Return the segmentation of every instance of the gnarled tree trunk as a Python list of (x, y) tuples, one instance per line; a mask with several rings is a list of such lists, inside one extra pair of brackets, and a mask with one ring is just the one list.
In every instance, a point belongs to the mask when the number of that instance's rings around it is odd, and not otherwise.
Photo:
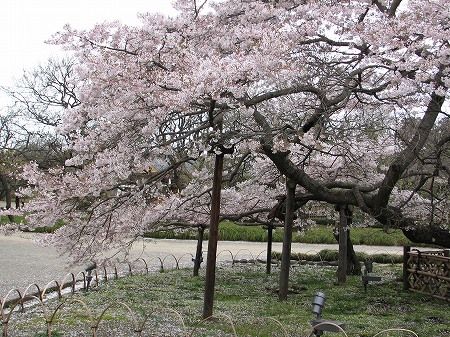
[[(346, 258), (347, 262), (345, 266), (346, 270), (346, 275), (361, 275), (361, 266), (356, 255), (351, 239), (350, 234), (350, 228), (352, 223), (352, 219), (353, 211), (351, 206), (345, 205), (339, 205), (335, 208), (341, 213), (339, 227), (345, 226), (345, 229), (347, 233), (346, 238)], [(339, 239), (340, 239), (339, 232), (335, 230), (333, 233), (337, 241), (340, 242)], [(341, 224), (343, 216), (346, 219), (345, 224)]]

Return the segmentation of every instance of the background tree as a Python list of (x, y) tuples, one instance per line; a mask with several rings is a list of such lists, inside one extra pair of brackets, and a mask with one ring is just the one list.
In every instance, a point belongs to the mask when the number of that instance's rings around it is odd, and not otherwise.
[(75, 60), (69, 58), (64, 59), (50, 59), (44, 64), (40, 65), (34, 69), (24, 71), (21, 77), (18, 79), (13, 88), (1, 88), (9, 96), (13, 103), (12, 105), (8, 107), (9, 114), (16, 114), (21, 116), (22, 122), (28, 121), (28, 127), (36, 129), (47, 126), (46, 131), (51, 131), (59, 125), (63, 114), (62, 109), (73, 108), (80, 104), (75, 92), (77, 79), (74, 75)]
[[(62, 165), (70, 157), (67, 151), (68, 137), (62, 137), (55, 132), (60, 122), (64, 109), (72, 108), (79, 104), (74, 91), (75, 87), (73, 75), (73, 60), (67, 59), (60, 60), (50, 59), (46, 64), (42, 65), (31, 71), (24, 71), (23, 75), (17, 82), (14, 88), (0, 88), (11, 98), (12, 104), (4, 108), (1, 118), (1, 141), (2, 146), (1, 161), (2, 169), (0, 175), (3, 193), (5, 197), (7, 210), (12, 208), (12, 198), (16, 196), (16, 203), (20, 203), (18, 189), (24, 186), (25, 182), (19, 178), (22, 165), (31, 161), (37, 162), (40, 168), (47, 169)], [(12, 222), (14, 215), (8, 214)]]
[(17, 151), (18, 138), (20, 129), (17, 124), (16, 117), (18, 116), (10, 115), (0, 115), (0, 193), (0, 197), (5, 200), (5, 213), (8, 217), (10, 222), (14, 222), (14, 210), (13, 204), (14, 192), (17, 185), (17, 176), (18, 168), (21, 164), (16, 155)]

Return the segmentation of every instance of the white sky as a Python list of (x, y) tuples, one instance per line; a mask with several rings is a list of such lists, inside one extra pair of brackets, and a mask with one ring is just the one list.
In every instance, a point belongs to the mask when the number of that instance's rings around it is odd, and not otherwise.
[[(20, 78), (24, 69), (33, 69), (40, 63), (45, 63), (48, 58), (59, 53), (60, 49), (56, 46), (46, 45), (44, 41), (60, 30), (68, 22), (73, 28), (89, 28), (99, 22), (118, 20), (128, 24), (139, 24), (136, 13), (153, 12), (174, 13), (171, 4), (173, 0), (74, 0), (70, 1), (54, 0), (0, 0), (0, 86), (11, 86), (14, 78)], [(4, 100), (0, 98), (0, 110), (4, 105)]]

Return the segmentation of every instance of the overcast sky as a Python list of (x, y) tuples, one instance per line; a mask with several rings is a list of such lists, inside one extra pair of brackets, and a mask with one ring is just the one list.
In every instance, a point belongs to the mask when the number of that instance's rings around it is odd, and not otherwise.
[[(73, 1), (51, 0), (0, 0), (0, 86), (11, 86), (13, 78), (19, 78), (24, 69), (33, 69), (40, 63), (44, 63), (50, 57), (58, 53), (59, 47), (46, 45), (44, 41), (61, 29), (67, 23), (76, 28), (88, 28), (99, 22), (110, 21), (117, 19), (128, 24), (139, 24), (136, 13), (153, 12), (173, 13), (172, 0), (79, 0)], [(4, 105), (0, 103), (0, 108)]]

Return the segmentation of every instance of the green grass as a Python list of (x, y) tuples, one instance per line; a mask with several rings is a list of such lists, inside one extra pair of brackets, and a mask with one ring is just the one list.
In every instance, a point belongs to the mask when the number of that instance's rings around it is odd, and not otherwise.
[[(426, 295), (402, 291), (402, 282), (396, 281), (401, 275), (401, 264), (374, 264), (374, 274), (382, 276), (382, 281), (369, 284), (365, 293), (359, 276), (348, 276), (348, 282), (343, 285), (335, 285), (336, 267), (312, 265), (302, 265), (291, 267), (290, 286), (299, 286), (301, 292), (289, 294), (287, 301), (280, 302), (275, 291), (278, 283), (278, 269), (274, 267), (274, 274), (265, 275), (263, 264), (234, 265), (218, 266), (216, 274), (214, 313), (215, 318), (206, 322), (201, 319), (203, 305), (204, 283), (204, 269), (199, 277), (192, 277), (192, 270), (175, 270), (149, 275), (126, 277), (100, 285), (89, 292), (76, 294), (73, 299), (82, 300), (92, 312), (92, 316), (96, 319), (107, 306), (113, 303), (123, 302), (129, 306), (138, 321), (142, 321), (148, 315), (145, 331), (152, 336), (182, 336), (181, 316), (189, 334), (196, 336), (232, 336), (234, 328), (239, 336), (281, 336), (280, 323), (290, 336), (308, 336), (311, 331), (311, 302), (315, 292), (321, 291), (328, 295), (322, 318), (346, 323), (345, 330), (348, 336), (369, 337), (385, 329), (401, 328), (415, 331), (419, 336), (448, 337), (450, 333), (449, 303)], [(63, 332), (89, 331), (89, 320), (78, 301), (73, 305), (67, 304), (57, 316), (54, 331), (65, 336), (73, 336)], [(101, 322), (102, 331), (114, 331), (116, 336), (133, 336), (129, 313), (123, 304), (117, 304), (106, 311), (105, 318)], [(44, 321), (40, 308), (27, 309), (26, 314), (19, 314), (14, 324), (28, 330), (28, 334), (10, 334), (15, 336), (35, 336), (43, 331), (34, 331), (34, 335), (30, 331)], [(52, 300), (44, 304), (49, 312), (61, 302)], [(398, 333), (392, 333), (388, 336), (406, 336)]]
[[(19, 216), (15, 215), (14, 218), (14, 223), (21, 223), (25, 221), (24, 216)], [(8, 216), (0, 216), (0, 225), (4, 223), (10, 223)]]
[[(413, 243), (404, 236), (401, 230), (390, 230), (387, 232), (381, 228), (352, 228), (350, 234), (353, 244), (358, 245), (400, 246), (421, 246), (416, 243)], [(261, 226), (240, 226), (228, 221), (225, 221), (219, 224), (219, 240), (224, 241), (237, 241), (266, 242), (268, 239), (268, 231)], [(293, 242), (303, 243), (326, 244), (335, 244), (337, 242), (333, 235), (333, 226), (325, 224), (328, 221), (317, 221), (324, 224), (319, 224), (308, 228), (301, 232), (295, 232), (293, 235)], [(154, 232), (148, 232), (143, 236), (151, 238), (184, 239), (197, 239), (198, 233), (196, 229), (163, 230)], [(64, 224), (61, 220), (52, 227), (38, 227), (34, 231), (40, 233), (52, 233)], [(278, 228), (273, 231), (273, 242), (283, 242), (283, 228)], [(26, 223), (25, 217), (15, 216), (15, 223)], [(2, 217), (0, 223), (8, 223), (9, 221), (7, 217)], [(206, 230), (204, 236), (204, 240), (208, 239), (208, 231)]]
[[(417, 244), (413, 243), (406, 238), (400, 230), (391, 230), (387, 232), (380, 228), (352, 228), (350, 234), (353, 244), (358, 245), (400, 246), (417, 246)], [(240, 226), (230, 222), (222, 222), (219, 226), (219, 240), (230, 241), (266, 242), (268, 238), (268, 232), (261, 226)], [(336, 244), (337, 242), (333, 234), (333, 227), (328, 225), (317, 225), (309, 228), (302, 232), (293, 234), (293, 242), (304, 243), (327, 244)], [(182, 231), (173, 231), (169, 230), (146, 234), (147, 237), (159, 238), (184, 239), (196, 239), (198, 234), (196, 230), (191, 229)], [(283, 228), (276, 228), (273, 233), (273, 241), (278, 242), (283, 242)], [(207, 231), (205, 231), (204, 239), (208, 238)]]
[[(291, 253), (291, 260), (300, 260), (320, 262), (325, 261), (339, 261), (339, 250), (334, 250), (324, 249), (316, 253)], [(389, 264), (396, 263), (403, 263), (403, 255), (381, 253), (379, 254), (369, 254), (362, 252), (355, 252), (358, 261), (364, 261), (369, 259), (374, 262), (379, 263)], [(274, 259), (281, 260), (281, 252), (273, 252), (272, 255)]]
[(34, 231), (34, 232), (39, 233), (52, 233), (64, 225), (64, 222), (60, 220), (56, 222), (56, 224), (50, 227), (49, 226), (37, 227)]
[[(64, 221), (58, 221), (56, 224), (50, 227), (48, 226), (38, 227), (33, 230), (33, 232), (40, 233), (52, 233), (56, 231), (56, 230), (64, 225)], [(21, 224), (21, 229), (25, 231), (30, 231), (28, 227), (26, 226), (27, 224), (26, 217), (24, 216), (14, 216), (14, 223), (19, 224)], [(9, 218), (6, 216), (2, 216), (0, 220), (0, 226), (3, 224), (10, 223)]]

